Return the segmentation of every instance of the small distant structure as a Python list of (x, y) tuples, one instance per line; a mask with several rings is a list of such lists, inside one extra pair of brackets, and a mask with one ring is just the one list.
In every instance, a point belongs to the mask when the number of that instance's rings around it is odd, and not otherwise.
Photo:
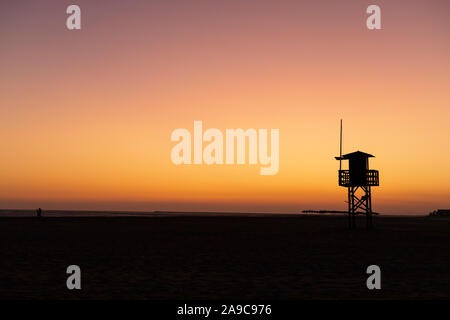
[[(369, 229), (373, 227), (372, 218), (372, 198), (371, 187), (375, 186), (379, 186), (379, 172), (376, 170), (369, 170), (369, 158), (375, 157), (373, 155), (359, 151), (354, 152), (342, 155), (342, 120), (341, 120), (340, 143), (340, 156), (334, 158), (340, 162), (340, 167), (338, 173), (338, 182), (339, 186), (344, 187), (348, 189), (348, 224), (351, 229), (356, 228), (355, 216), (358, 214), (366, 214), (366, 227)], [(342, 170), (342, 160), (348, 160), (348, 170)], [(357, 195), (358, 190), (362, 190), (362, 194)], [(362, 209), (362, 212), (358, 212), (358, 209)]]
[(439, 209), (435, 210), (431, 212), (430, 212), (429, 216), (443, 216), (450, 217), (450, 209)]
[[(319, 214), (347, 214), (348, 212), (349, 211), (333, 210), (302, 210), (302, 213), (306, 213), (306, 214), (310, 213)], [(373, 215), (379, 215), (379, 213), (377, 212), (372, 212)]]

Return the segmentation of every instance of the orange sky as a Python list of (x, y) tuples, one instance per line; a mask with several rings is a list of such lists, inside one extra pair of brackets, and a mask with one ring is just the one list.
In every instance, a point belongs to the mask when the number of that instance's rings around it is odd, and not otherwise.
[[(337, 186), (338, 163), (332, 158), (339, 153), (339, 119), (344, 118), (344, 152), (362, 150), (375, 155), (370, 167), (380, 170), (381, 185), (373, 191), (374, 211), (391, 213), (426, 213), (437, 208), (450, 207), (450, 55), (450, 4), (446, 1), (318, 1), (200, 1), (3, 1), (0, 5), (0, 208), (30, 208), (144, 210), (201, 210), (295, 212), (304, 209), (346, 209), (346, 190)], [(202, 120), (204, 129), (211, 128), (278, 128), (280, 132), (280, 167), (277, 176), (260, 176), (259, 165), (176, 166), (170, 161), (171, 133), (175, 128), (186, 128), (193, 132), (193, 120)], [(65, 26), (66, 6), (77, 3), (82, 9), (82, 31), (68, 31)], [(365, 25), (365, 7), (377, 3), (382, 9), (382, 30), (368, 31)]]

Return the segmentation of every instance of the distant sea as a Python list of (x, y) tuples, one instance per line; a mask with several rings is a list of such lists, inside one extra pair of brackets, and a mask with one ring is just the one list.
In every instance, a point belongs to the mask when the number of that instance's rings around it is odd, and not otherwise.
[[(302, 214), (300, 213), (287, 214), (273, 213), (251, 213), (229, 212), (182, 212), (160, 211), (150, 211), (146, 212), (138, 211), (110, 211), (70, 210), (47, 210), (43, 209), (42, 214), (43, 217), (116, 217), (120, 216), (127, 217), (133, 216), (138, 217), (181, 217), (179, 216), (201, 217), (225, 216), (248, 217), (255, 217), (293, 215)], [(32, 217), (37, 215), (36, 210), (22, 209), (0, 209), (0, 217)]]

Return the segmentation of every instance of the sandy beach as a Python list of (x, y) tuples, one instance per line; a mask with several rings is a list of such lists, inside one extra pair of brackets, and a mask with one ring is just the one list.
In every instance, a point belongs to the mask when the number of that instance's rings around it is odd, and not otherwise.
[[(259, 215), (240, 216), (235, 214), (214, 216), (166, 215), (151, 217), (122, 216), (98, 217), (0, 217), (0, 299), (347, 299), (419, 299), (450, 298), (450, 219), (422, 217), (375, 217), (375, 230), (365, 231), (363, 220), (359, 221), (359, 230), (347, 230), (345, 217), (335, 216)], [(82, 272), (82, 290), (69, 291), (66, 287), (66, 267), (72, 264), (80, 265)], [(366, 267), (372, 264), (380, 265), (382, 273), (382, 289), (370, 291), (366, 287)]]

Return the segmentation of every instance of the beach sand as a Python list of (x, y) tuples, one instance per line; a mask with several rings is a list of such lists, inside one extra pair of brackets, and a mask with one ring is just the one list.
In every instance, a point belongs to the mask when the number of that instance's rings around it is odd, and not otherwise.
[[(0, 217), (0, 299), (9, 299), (396, 299), (400, 298), (415, 299), (450, 298), (450, 219), (422, 217), (374, 217), (375, 230), (366, 231), (362, 219), (357, 230), (347, 230), (346, 217), (334, 216), (269, 215), (240, 216), (236, 215), (198, 216), (168, 215), (153, 217), (45, 217), (41, 219), (30, 217)], [(82, 273), (82, 290), (67, 290), (66, 285), (66, 267), (73, 264), (80, 265)], [(381, 266), (381, 290), (368, 290), (366, 286), (366, 267), (373, 264)]]

